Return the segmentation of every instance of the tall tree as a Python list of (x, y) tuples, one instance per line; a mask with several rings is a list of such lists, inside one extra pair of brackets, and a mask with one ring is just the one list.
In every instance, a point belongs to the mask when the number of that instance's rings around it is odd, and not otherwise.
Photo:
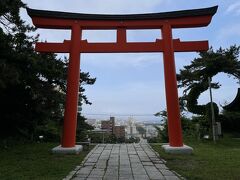
[[(11, 136), (19, 136), (32, 139), (40, 131), (48, 130), (48, 125), (52, 123), (56, 125), (62, 122), (62, 111), (65, 97), (66, 85), (67, 67), (68, 63), (67, 59), (63, 60), (57, 58), (55, 54), (50, 53), (46, 54), (36, 53), (33, 48), (33, 44), (37, 41), (38, 36), (30, 36), (29, 34), (34, 31), (34, 28), (26, 24), (19, 16), (19, 9), (27, 6), (19, 0), (1, 0), (0, 3), (0, 118), (1, 123), (0, 130), (0, 138), (5, 138)], [(81, 84), (94, 84), (96, 79), (90, 77), (89, 73), (81, 73)], [(81, 97), (86, 103), (90, 103), (84, 94), (84, 88), (80, 86), (79, 88)]]
[(141, 126), (142, 125), (137, 125), (136, 128), (139, 133), (139, 135), (140, 133), (142, 138), (146, 133), (146, 129)]
[[(212, 48), (208, 51), (199, 53), (199, 57), (193, 60), (190, 65), (184, 67), (177, 76), (178, 82), (178, 86), (184, 89), (184, 95), (180, 99), (182, 104), (186, 106), (187, 110), (195, 114), (202, 115), (209, 117), (210, 115), (210, 103), (203, 105), (198, 105), (198, 99), (201, 94), (208, 89), (209, 85), (208, 84), (208, 79), (213, 77), (219, 73), (223, 72), (239, 80), (240, 80), (240, 66), (239, 55), (240, 47), (235, 45), (226, 50), (221, 48), (215, 51)], [(217, 89), (221, 86), (218, 82), (212, 82), (210, 87)], [(218, 107), (216, 103), (214, 103), (215, 114), (218, 115)]]

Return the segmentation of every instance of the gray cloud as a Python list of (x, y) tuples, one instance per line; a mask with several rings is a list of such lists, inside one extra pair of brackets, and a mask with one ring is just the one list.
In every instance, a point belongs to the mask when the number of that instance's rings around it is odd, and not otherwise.
[[(82, 54), (82, 61), (83, 69), (99, 75), (95, 86), (88, 87), (86, 92), (89, 98), (93, 102), (93, 106), (84, 106), (83, 112), (95, 112), (99, 113), (103, 112), (114, 113), (137, 113), (135, 112), (148, 113), (165, 109), (165, 102), (163, 68), (159, 63), (162, 59), (162, 55), (158, 53), (154, 54), (145, 54), (126, 54), (122, 55), (116, 54), (90, 54)], [(225, 14), (229, 19), (227, 23), (233, 24), (237, 22), (232, 18), (231, 14), (239, 15), (240, 3), (236, 2), (228, 6), (229, 3), (217, 0), (200, 2), (196, 0), (192, 1), (183, 0), (179, 1), (167, 0), (76, 0), (43, 0), (39, 1), (33, 0), (24, 0), (30, 8), (72, 12), (91, 13), (116, 14), (139, 13), (145, 13), (184, 9), (197, 8), (204, 6), (210, 6), (214, 4), (220, 4), (220, 7), (227, 6), (227, 12)], [(174, 32), (174, 37), (184, 40), (197, 40), (210, 39), (210, 45), (212, 40), (216, 40), (215, 45), (228, 44), (229, 41), (234, 42), (238, 42), (236, 35), (239, 36), (238, 25), (229, 27), (221, 26), (223, 29), (218, 28), (221, 21), (221, 16), (217, 14), (214, 18), (212, 23), (209, 28), (201, 29), (180, 30)], [(65, 39), (70, 39), (70, 32), (61, 30), (43, 30), (39, 29), (36, 33), (40, 33), (40, 41), (46, 41), (61, 42)], [(196, 53), (176, 53), (176, 67), (178, 71), (184, 65), (189, 64), (192, 59), (197, 56)], [(98, 72), (100, 70), (119, 72), (108, 81), (113, 83), (124, 77), (127, 82), (121, 82), (114, 88), (111, 83), (107, 86), (102, 84), (97, 84), (103, 79), (107, 77)], [(153, 81), (142, 80), (143, 74), (136, 74), (136, 69), (145, 69), (151, 71), (151, 66), (159, 68), (160, 74), (155, 77), (153, 75)], [(232, 84), (224, 89), (215, 92), (214, 96), (215, 100), (232, 98), (236, 93), (228, 90), (237, 87)], [(127, 68), (133, 75), (139, 77), (139, 81), (127, 81), (128, 77), (121, 73), (121, 69)], [(199, 100), (201, 104), (209, 101), (208, 93), (204, 93)], [(27, 22), (31, 24), (31, 20), (27, 15), (25, 10), (21, 10), (21, 15)], [(89, 32), (89, 36), (98, 40), (101, 34), (94, 32)], [(112, 34), (107, 34), (105, 38), (107, 40), (112, 38)], [(130, 33), (134, 39), (137, 39), (138, 34)], [(145, 34), (141, 34), (143, 39), (150, 38)], [(213, 29), (213, 34), (209, 33), (209, 29)], [(225, 92), (232, 93), (231, 97)], [(182, 92), (180, 88), (179, 92), (180, 96)], [(221, 84), (229, 83), (226, 81)], [(220, 11), (218, 13), (224, 13)]]
[(73, 0), (60, 0), (62, 1), (54, 0), (50, 0), (52, 1), (46, 0), (37, 1), (35, 0), (24, 0), (24, 2), (28, 4), (28, 6), (32, 8), (43, 9), (51, 10), (66, 11), (74, 12), (91, 13), (105, 13), (103, 14), (110, 13), (110, 14), (117, 13), (140, 13), (153, 12), (155, 8), (155, 7), (168, 4), (171, 1), (167, 0), (150, 0), (152, 1), (146, 0), (99, 0), (77, 0), (79, 1)]
[(240, 2), (236, 2), (228, 6), (227, 10), (225, 11), (228, 13), (233, 13), (237, 15), (240, 15)]

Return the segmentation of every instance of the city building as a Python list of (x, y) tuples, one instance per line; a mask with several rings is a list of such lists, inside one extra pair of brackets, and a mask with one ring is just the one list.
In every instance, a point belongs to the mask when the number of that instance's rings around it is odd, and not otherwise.
[(111, 133), (115, 135), (118, 138), (125, 138), (125, 126), (116, 126), (115, 123), (115, 117), (110, 117), (110, 120), (107, 120), (101, 121), (101, 129), (106, 130)]
[(146, 133), (146, 137), (157, 137), (158, 136), (158, 132), (154, 126), (155, 125), (148, 124), (146, 126), (145, 124)]
[(115, 125), (115, 117), (110, 117), (110, 120), (107, 120), (101, 121), (101, 128), (107, 130), (111, 131), (113, 134), (113, 129)]
[(92, 126), (94, 126), (96, 123), (96, 119), (87, 119), (86, 122), (87, 123)]
[(117, 138), (125, 138), (125, 126), (114, 126), (114, 130), (113, 133), (116, 137)]
[(133, 118), (131, 116), (126, 123), (126, 138), (128, 138), (128, 139), (132, 137), (139, 137), (139, 133), (136, 128), (136, 124)]

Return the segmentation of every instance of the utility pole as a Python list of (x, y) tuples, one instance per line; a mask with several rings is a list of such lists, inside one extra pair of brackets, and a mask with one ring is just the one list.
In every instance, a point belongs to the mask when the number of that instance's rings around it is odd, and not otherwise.
[(212, 131), (213, 139), (214, 143), (216, 143), (216, 139), (215, 124), (215, 117), (213, 103), (212, 96), (211, 81), (211, 77), (208, 77), (209, 89), (210, 94), (211, 108), (211, 112), (212, 126)]

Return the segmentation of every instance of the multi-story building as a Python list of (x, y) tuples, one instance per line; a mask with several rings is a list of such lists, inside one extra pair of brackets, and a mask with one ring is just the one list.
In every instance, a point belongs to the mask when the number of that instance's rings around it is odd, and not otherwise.
[(101, 128), (107, 130), (111, 131), (113, 134), (113, 130), (115, 125), (115, 117), (110, 117), (110, 120), (101, 121)]
[(125, 138), (125, 126), (114, 126), (113, 134), (117, 137), (115, 138)]
[(107, 131), (110, 132), (116, 136), (118, 138), (125, 138), (125, 126), (115, 126), (115, 117), (110, 117), (110, 120), (101, 121), (101, 128), (105, 130), (109, 130)]
[(155, 126), (150, 124), (145, 126), (146, 132), (146, 137), (157, 137), (158, 133), (155, 127), (153, 127)]
[(134, 137), (138, 137), (139, 135), (138, 130), (137, 132), (136, 125), (134, 119), (130, 117), (127, 122), (126, 127), (126, 137), (129, 138)]
[(86, 122), (87, 123), (92, 126), (94, 126), (96, 123), (96, 119), (87, 119)]

